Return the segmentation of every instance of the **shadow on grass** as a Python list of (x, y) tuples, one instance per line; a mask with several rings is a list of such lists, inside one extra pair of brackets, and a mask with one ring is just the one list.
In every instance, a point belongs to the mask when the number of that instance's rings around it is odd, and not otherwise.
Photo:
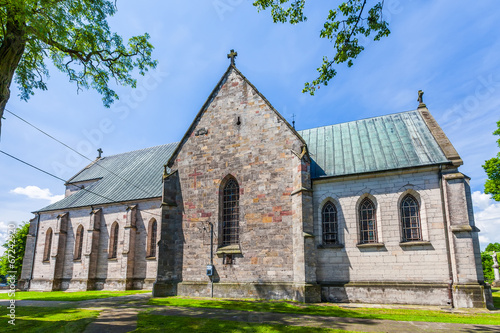
[(46, 332), (56, 333), (63, 332), (82, 332), (88, 324), (97, 318), (99, 311), (86, 310), (70, 308), (52, 308), (48, 307), (44, 308), (36, 307), (17, 307), (15, 315), (15, 325), (7, 324), (10, 319), (6, 314), (1, 316), (3, 323), (1, 332), (21, 332), (25, 333)]
[(267, 332), (281, 332), (304, 333), (309, 332), (313, 333), (326, 332), (353, 332), (339, 329), (330, 329), (310, 327), (294, 326), (275, 324), (253, 323), (225, 320), (201, 318), (156, 315), (154, 314), (141, 313), (138, 317), (138, 328), (133, 332), (174, 332), (178, 333), (189, 332), (203, 332), (208, 333), (212, 332), (216, 333), (225, 332)]
[(430, 310), (400, 309), (362, 308), (348, 309), (329, 304), (317, 305), (309, 305), (295, 302), (273, 301), (212, 300), (172, 297), (168, 298), (153, 298), (147, 304), (161, 306), (169, 306), (234, 310), (283, 313), (305, 315), (351, 318), (375, 319), (386, 320), (435, 322), (491, 325), (500, 325), (500, 315), (493, 313), (448, 313), (440, 311)]

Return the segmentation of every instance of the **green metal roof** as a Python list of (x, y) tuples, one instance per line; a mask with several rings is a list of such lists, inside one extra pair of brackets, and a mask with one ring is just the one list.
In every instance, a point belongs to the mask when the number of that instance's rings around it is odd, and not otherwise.
[(134, 200), (161, 197), (162, 193), (162, 174), (163, 166), (168, 160), (178, 144), (177, 143), (163, 145), (125, 153), (105, 157), (93, 162), (68, 181), (68, 183), (74, 183), (92, 180), (97, 180), (90, 185), (57, 202), (39, 210), (39, 212), (96, 205), (108, 203), (129, 201)]
[(311, 177), (316, 178), (355, 174), (403, 168), (449, 163), (443, 152), (418, 111), (415, 110), (399, 113), (299, 131), (299, 133), (307, 143), (311, 159)]

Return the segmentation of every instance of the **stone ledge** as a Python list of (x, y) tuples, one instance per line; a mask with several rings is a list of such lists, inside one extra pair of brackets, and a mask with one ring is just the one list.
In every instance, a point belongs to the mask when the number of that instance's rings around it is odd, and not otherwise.
[(376, 243), (363, 243), (357, 244), (355, 245), (359, 248), (363, 248), (378, 247), (383, 247), (386, 245), (383, 243), (378, 242)]
[(240, 254), (242, 253), (241, 249), (239, 245), (226, 245), (228, 246), (223, 246), (218, 248), (216, 252), (217, 255), (230, 254)]
[(416, 246), (427, 246), (432, 245), (430, 241), (425, 241), (421, 240), (423, 241), (412, 241), (400, 242), (399, 245), (403, 247), (404, 246), (409, 246), (407, 247)]
[(458, 232), (471, 232), (475, 231), (473, 227), (468, 224), (463, 224), (459, 225), (451, 225), (450, 227), (451, 231), (455, 233)]

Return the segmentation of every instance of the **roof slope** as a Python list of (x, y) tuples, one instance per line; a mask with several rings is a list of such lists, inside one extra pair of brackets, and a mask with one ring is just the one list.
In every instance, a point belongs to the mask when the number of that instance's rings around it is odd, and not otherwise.
[(450, 163), (426, 124), (419, 111), (415, 110), (328, 126), (298, 131), (307, 143), (312, 160), (311, 167), (311, 177), (316, 178), (353, 174), (446, 163)]
[(68, 181), (68, 183), (74, 183), (91, 180), (98, 179), (96, 182), (55, 203), (41, 209), (39, 211), (46, 211), (80, 207), (110, 203), (150, 198), (161, 197), (163, 165), (169, 160), (178, 143), (173, 143), (105, 157), (92, 163)]

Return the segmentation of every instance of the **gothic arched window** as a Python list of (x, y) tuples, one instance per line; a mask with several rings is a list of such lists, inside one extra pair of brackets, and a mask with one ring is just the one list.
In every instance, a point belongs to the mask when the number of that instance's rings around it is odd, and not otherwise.
[(74, 259), (77, 260), (81, 259), (82, 254), (82, 250), (84, 234), (84, 229), (82, 225), (79, 225), (78, 229), (77, 227), (77, 232), (75, 238), (75, 242)]
[(414, 196), (408, 194), (401, 200), (401, 218), (403, 237), (403, 242), (412, 241), (418, 241), (422, 240), (422, 236), (420, 219), (419, 204), (417, 200)]
[(328, 201), (323, 207), (322, 212), (322, 224), (323, 244), (338, 244), (338, 221), (337, 210), (335, 206), (332, 202)]
[(43, 261), (49, 261), (50, 259), (50, 255), (52, 243), (52, 230), (53, 229), (49, 228), (48, 229), (46, 232), (45, 245), (44, 250)]
[(239, 186), (236, 180), (231, 177), (225, 184), (223, 188), (222, 199), (222, 242), (222, 246), (237, 244), (239, 243)]
[(359, 206), (359, 215), (360, 237), (360, 244), (371, 243), (378, 243), (377, 230), (376, 211), (375, 204), (368, 198), (364, 198)]
[(150, 220), (148, 231), (148, 240), (147, 257), (156, 257), (156, 252), (157, 226), (157, 222), (154, 218)]
[(118, 237), (119, 231), (119, 226), (117, 222), (114, 222), (111, 227), (110, 237), (109, 248), (108, 258), (112, 259), (117, 258)]

